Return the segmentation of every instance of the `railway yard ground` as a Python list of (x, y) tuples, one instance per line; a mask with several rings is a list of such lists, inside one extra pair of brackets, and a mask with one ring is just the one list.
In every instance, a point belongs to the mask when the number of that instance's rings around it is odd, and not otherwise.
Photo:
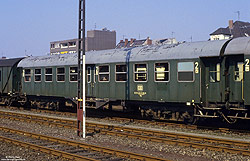
[[(34, 110), (29, 111), (25, 110), (21, 110), (14, 108), (8, 108), (0, 107), (0, 137), (0, 154), (1, 160), (13, 159), (20, 160), (78, 160), (101, 160), (165, 160), (182, 161), (195, 160), (199, 161), (212, 160), (250, 160), (250, 133), (244, 132), (244, 133), (225, 130), (198, 129), (194, 126), (190, 126), (150, 121), (132, 121), (128, 119), (103, 118), (91, 117), (87, 117), (87, 138), (83, 139), (76, 136), (76, 118), (74, 114), (64, 115), (58, 112), (52, 112), (46, 113)], [(55, 150), (48, 153), (48, 148)], [(11, 140), (19, 140), (19, 142), (15, 142)], [(22, 141), (26, 141), (25, 145)], [(35, 144), (34, 148), (31, 144)]]

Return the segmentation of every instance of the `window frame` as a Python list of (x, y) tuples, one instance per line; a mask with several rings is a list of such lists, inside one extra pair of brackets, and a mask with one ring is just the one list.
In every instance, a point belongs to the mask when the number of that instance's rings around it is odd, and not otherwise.
[[(245, 66), (245, 62), (243, 62), (237, 61), (235, 65), (234, 66), (234, 75), (233, 76), (234, 82), (242, 82), (243, 79), (244, 82), (244, 76)], [(240, 71), (236, 71), (236, 66), (237, 68), (239, 63), (242, 63), (243, 69), (242, 67), (242, 80), (237, 80), (235, 78), (236, 72), (238, 72), (240, 77)]]
[[(100, 83), (105, 82), (110, 82), (110, 65), (106, 64), (102, 65), (98, 65), (98, 82), (102, 82)], [(107, 81), (100, 81), (100, 73), (100, 66), (108, 66), (109, 72), (107, 72), (101, 73), (102, 74), (108, 74), (109, 76), (109, 80)]]
[[(210, 65), (215, 65), (214, 68), (215, 66), (215, 71), (210, 71), (210, 67), (212, 66), (209, 66), (209, 83), (216, 83), (220, 82), (221, 80), (221, 74), (220, 76), (221, 72), (221, 63), (217, 62), (218, 63), (213, 64), (215, 63), (211, 63)], [(210, 75), (211, 73), (215, 73), (216, 77), (216, 80), (213, 82), (210, 80)], [(219, 66), (219, 70), (217, 70), (218, 64)], [(219, 74), (219, 82), (218, 80), (218, 73)]]
[[(154, 82), (161, 82), (159, 83), (164, 82), (162, 83), (166, 82), (170, 82), (170, 63), (167, 61), (163, 62), (155, 62), (154, 64)], [(156, 79), (156, 75), (157, 71), (156, 73), (155, 68), (156, 70), (155, 65), (158, 63), (167, 63), (168, 65), (168, 71), (164, 71), (164, 73), (168, 73), (168, 77), (169, 77), (168, 81), (157, 81)]]
[[(32, 82), (31, 81), (32, 77), (31, 79), (32, 73), (32, 69), (30, 68), (25, 68), (23, 72), (24, 72), (24, 82)], [(25, 72), (26, 70), (30, 70), (30, 74), (26, 74)], [(31, 78), (29, 79), (31, 80), (27, 81), (25, 77), (28, 76)]]
[[(70, 66), (69, 69), (69, 82), (78, 82), (78, 67), (76, 66)], [(76, 79), (77, 77), (76, 81), (71, 81), (71, 77), (70, 76), (72, 75), (76, 75)], [(77, 72), (75, 73), (71, 73), (71, 68), (76, 68), (77, 70)]]
[[(65, 82), (66, 76), (65, 78), (66, 72), (66, 71), (65, 67), (56, 67), (56, 81), (59, 82)], [(62, 68), (64, 69), (64, 73), (62, 74), (58, 74), (58, 69), (59, 69)], [(63, 75), (64, 76), (64, 80), (63, 81), (59, 81), (58, 78), (58, 76), (60, 76)], [(52, 73), (53, 73), (53, 72), (52, 71)]]
[[(115, 82), (127, 82), (128, 80), (128, 73), (127, 75), (128, 71), (128, 67), (127, 64), (116, 64), (115, 67)], [(116, 70), (116, 66), (118, 66), (119, 65), (125, 65), (126, 67), (126, 72), (117, 72)], [(126, 81), (117, 81), (116, 77), (117, 79), (117, 74), (126, 74)]]
[(55, 49), (55, 44), (53, 43), (51, 43), (51, 49)]
[[(76, 41), (70, 41), (72, 42), (68, 42), (68, 46), (69, 48), (76, 47)], [(75, 45), (70, 45), (73, 44)]]
[[(69, 45), (66, 41), (65, 43), (63, 42), (61, 43), (60, 44), (60, 48), (62, 49), (69, 48)], [(66, 44), (66, 45), (65, 46), (65, 44)]]
[[(34, 71), (34, 82), (42, 82), (42, 69), (41, 68), (35, 68)], [(36, 76), (40, 76), (40, 78), (41, 76), (40, 81), (36, 81)], [(40, 74), (36, 74), (36, 70), (37, 70), (40, 69), (41, 74), (40, 72)]]
[(94, 66), (94, 83), (96, 83), (96, 76), (98, 76), (98, 75), (97, 72), (98, 74), (97, 70), (98, 70), (97, 66)]
[[(45, 68), (44, 69), (44, 77), (45, 75), (44, 80), (46, 82), (53, 82), (53, 69), (52, 67), (47, 67)], [(46, 75), (47, 76), (50, 75), (52, 76), (52, 80), (51, 81), (47, 81), (46, 79)], [(46, 74), (46, 69), (51, 69), (52, 73), (52, 74)]]
[[(91, 77), (92, 76), (91, 71), (91, 67), (89, 66), (88, 65), (87, 70), (87, 83), (91, 83), (91, 79), (92, 80)], [(89, 74), (88, 72), (89, 69)], [(88, 80), (89, 77), (90, 79)]]
[[(196, 62), (193, 61), (179, 61), (181, 62), (177, 62), (177, 81), (180, 82), (186, 82), (190, 83), (191, 82), (195, 82), (195, 73), (194, 69), (195, 65), (194, 63)], [(193, 71), (192, 77), (193, 75), (193, 80), (191, 81), (180, 81), (179, 78), (179, 73), (178, 64), (181, 63), (189, 63), (187, 62), (193, 63), (193, 69), (192, 73)], [(184, 72), (191, 72), (189, 71), (181, 71)]]
[[(134, 63), (133, 66), (133, 81), (136, 82), (148, 82), (148, 64), (146, 63)], [(144, 64), (146, 65), (146, 81), (136, 81), (135, 78), (135, 74), (139, 73), (141, 72), (135, 72), (135, 66), (137, 65), (141, 65)]]

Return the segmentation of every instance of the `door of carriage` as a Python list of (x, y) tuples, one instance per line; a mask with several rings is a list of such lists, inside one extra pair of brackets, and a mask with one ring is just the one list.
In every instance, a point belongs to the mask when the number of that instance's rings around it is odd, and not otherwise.
[(228, 101), (232, 103), (242, 103), (244, 100), (244, 64), (245, 64), (244, 60), (244, 56), (243, 54), (241, 55), (234, 55), (226, 56), (225, 59), (225, 69), (224, 73), (225, 79), (225, 101)]
[(88, 65), (86, 71), (86, 80), (87, 86), (86, 84), (87, 90), (86, 88), (87, 92), (87, 97), (95, 97), (96, 95), (95, 84), (96, 86), (96, 69), (95, 65)]
[(222, 69), (223, 63), (220, 57), (212, 57), (210, 58), (201, 58), (201, 81), (200, 85), (201, 91), (201, 98), (204, 106), (208, 107), (211, 104), (215, 104), (221, 102), (222, 102), (223, 99), (222, 92), (224, 84), (222, 78)]

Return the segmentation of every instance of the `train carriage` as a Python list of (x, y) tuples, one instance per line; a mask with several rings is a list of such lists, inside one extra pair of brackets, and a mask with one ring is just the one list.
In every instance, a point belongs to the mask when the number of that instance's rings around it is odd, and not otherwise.
[(249, 96), (250, 90), (250, 74), (249, 70), (250, 50), (250, 39), (248, 38), (236, 38), (238, 39), (233, 39), (229, 44), (225, 51), (225, 56), (232, 60), (231, 62), (235, 62), (230, 64), (229, 65), (228, 70), (234, 71), (234, 73), (232, 72), (231, 78), (229, 74), (228, 76), (230, 77), (228, 83), (227, 87), (228, 86), (232, 92), (230, 92), (230, 102), (244, 102), (245, 105), (249, 106), (250, 104), (250, 94)]
[[(237, 39), (173, 44), (160, 45), (108, 50), (98, 51), (91, 51), (86, 53), (86, 84), (87, 107), (98, 108), (121, 109), (127, 111), (139, 111), (143, 116), (163, 119), (180, 120), (185, 120), (191, 122), (197, 118), (223, 118), (231, 123), (238, 119), (248, 119), (248, 112), (250, 104), (249, 68), (250, 42), (250, 38), (235, 38)], [(24, 102), (35, 107), (54, 109), (59, 109), (63, 107), (75, 109), (75, 103), (77, 99), (77, 64), (78, 54), (66, 54), (60, 55), (29, 57), (22, 59), (13, 73), (19, 73), (16, 80), (12, 79), (14, 86), (13, 91), (18, 91), (17, 88), (21, 87), (20, 94), (26, 98), (18, 102)], [(17, 82), (22, 82), (21, 86), (17, 86)], [(2, 82), (5, 79), (2, 74)], [(4, 72), (1, 66), (1, 72)]]
[[(21, 87), (21, 77), (19, 69), (17, 67), (18, 62), (23, 59), (21, 58), (16, 58), (12, 59), (1, 59), (0, 62), (0, 104), (11, 104), (9, 103), (13, 100), (16, 100), (16, 98), (20, 91)], [(10, 95), (14, 97), (10, 98)]]
[[(194, 111), (193, 104), (202, 104), (209, 101), (209, 98), (205, 99), (202, 92), (204, 87), (204, 82), (202, 75), (202, 58), (206, 63), (206, 59), (211, 59), (211, 57), (221, 57), (223, 47), (228, 40), (221, 41), (186, 43), (157, 46), (151, 46), (121, 49), (86, 52), (86, 84), (87, 88), (86, 93), (89, 106), (100, 107), (107, 105), (111, 108), (114, 106), (121, 106), (128, 110), (140, 110), (144, 115), (163, 118), (180, 119), (188, 118), (192, 116)], [(59, 107), (61, 98), (71, 98), (73, 101), (76, 97), (77, 65), (77, 54), (60, 55), (36, 57), (30, 57), (23, 60), (19, 63), (18, 67), (22, 68), (23, 72), (22, 84), (24, 93), (32, 99), (32, 103), (38, 106), (47, 102), (46, 107), (50, 108)], [(47, 96), (54, 97), (50, 101), (46, 100)]]

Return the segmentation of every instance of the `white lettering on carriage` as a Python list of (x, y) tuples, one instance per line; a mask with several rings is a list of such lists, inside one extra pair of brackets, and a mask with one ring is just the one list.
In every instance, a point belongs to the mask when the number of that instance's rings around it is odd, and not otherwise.
[(249, 59), (246, 59), (245, 62), (246, 62), (245, 67), (245, 71), (248, 72), (249, 72)]

